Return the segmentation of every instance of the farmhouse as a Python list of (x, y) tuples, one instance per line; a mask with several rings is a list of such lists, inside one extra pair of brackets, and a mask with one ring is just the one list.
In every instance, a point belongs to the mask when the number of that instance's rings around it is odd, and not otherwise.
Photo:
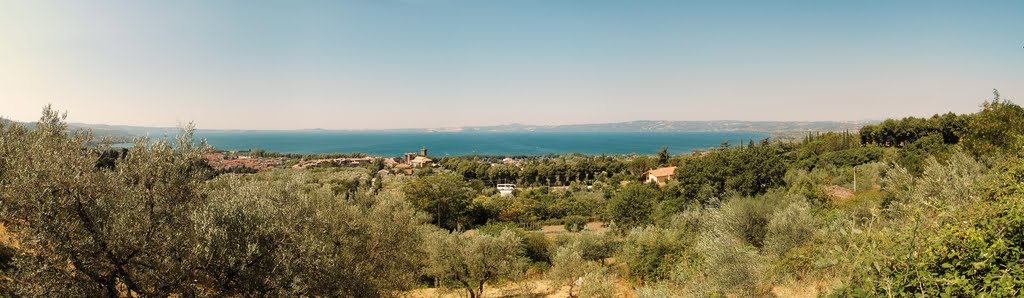
[(664, 186), (668, 180), (673, 178), (675, 173), (676, 167), (663, 167), (661, 168), (653, 169), (646, 172), (644, 177), (645, 183), (655, 183), (659, 186)]
[(433, 162), (433, 160), (429, 158), (422, 156), (417, 156), (410, 161), (410, 165), (413, 167), (418, 167), (431, 166)]

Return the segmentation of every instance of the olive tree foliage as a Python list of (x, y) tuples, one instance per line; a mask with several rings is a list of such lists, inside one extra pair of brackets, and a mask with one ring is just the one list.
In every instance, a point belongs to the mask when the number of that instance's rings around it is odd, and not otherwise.
[(374, 297), (393, 295), (392, 291), (411, 288), (427, 253), (420, 247), (428, 231), (425, 215), (417, 211), (397, 193), (388, 192), (372, 197), (363, 197), (355, 201), (343, 200), (347, 196), (334, 194), (330, 185), (315, 188), (305, 183), (309, 178), (299, 174), (294, 177), (268, 181), (237, 176), (220, 178), (211, 184), (208, 203), (192, 213), (197, 244), (193, 252), (202, 279), (220, 294), (245, 295), (253, 294), (283, 296), (297, 295)]
[(615, 239), (616, 237), (606, 233), (586, 232), (565, 235), (555, 239), (555, 244), (559, 247), (569, 246), (574, 247), (584, 260), (599, 262), (603, 265), (606, 259), (612, 257), (613, 253), (618, 249), (618, 244)]
[(928, 158), (923, 167), (923, 172), (920, 177), (916, 177), (903, 167), (896, 165), (885, 173), (885, 177), (881, 179), (883, 189), (893, 194), (897, 205), (909, 208), (915, 204), (925, 204), (931, 208), (950, 205), (955, 206), (962, 204), (976, 201), (982, 193), (982, 182), (986, 180), (988, 171), (987, 167), (963, 151), (957, 150), (943, 163), (932, 157)]
[(763, 227), (757, 228), (748, 225), (755, 224), (768, 224), (749, 217), (760, 218), (762, 216), (753, 216), (743, 209), (749, 210), (749, 205), (735, 206), (726, 205), (721, 209), (708, 211), (709, 220), (713, 222), (700, 236), (697, 242), (696, 249), (704, 264), (704, 273), (707, 277), (708, 284), (701, 287), (703, 291), (714, 293), (720, 293), (724, 291), (735, 291), (741, 296), (755, 296), (758, 286), (763, 282), (764, 276), (766, 259), (758, 253), (758, 248), (754, 242), (763, 240)]
[(573, 246), (564, 246), (557, 249), (552, 260), (552, 267), (548, 273), (548, 277), (556, 286), (569, 286), (568, 293), (569, 297), (576, 297), (577, 284), (582, 284), (582, 277), (591, 271), (595, 271), (600, 268), (596, 263), (586, 261), (581, 255), (577, 247)]
[(590, 271), (583, 275), (580, 280), (579, 291), (579, 297), (588, 298), (608, 298), (617, 297), (616, 289), (617, 283), (617, 278), (615, 274), (611, 273), (608, 268), (598, 267), (596, 270)]
[(189, 210), (199, 202), (198, 192), (206, 174), (199, 158), (206, 145), (193, 146), (192, 127), (188, 126), (173, 144), (160, 139), (150, 144), (144, 139), (137, 141), (124, 158), (117, 161), (115, 169), (97, 169), (98, 151), (85, 146), (92, 138), (91, 133), (80, 131), (69, 134), (63, 116), (47, 106), (34, 130), (15, 125), (0, 127), (0, 198), (5, 224), (16, 234), (24, 236), (23, 249), (32, 253), (16, 259), (13, 277), (17, 294), (25, 296), (118, 296), (120, 292), (148, 296), (163, 296), (192, 287), (190, 278), (190, 240), (187, 233)]
[(194, 145), (191, 125), (173, 142), (140, 140), (111, 167), (97, 167), (98, 151), (86, 145), (91, 139), (89, 132), (68, 133), (62, 116), (47, 107), (34, 130), (15, 125), (0, 127), (0, 219), (20, 240), (23, 253), (15, 259), (10, 287), (20, 296), (96, 297), (141, 296), (295, 296), (392, 296), (396, 291), (409, 288), (422, 267), (426, 252), (421, 245), (427, 232), (427, 218), (394, 192), (348, 199), (333, 192), (329, 183), (311, 186), (302, 173), (260, 181), (266, 173), (245, 176), (225, 175), (212, 180), (199, 154), (207, 151), (205, 144)]
[(815, 234), (818, 229), (819, 222), (811, 213), (809, 204), (804, 200), (795, 200), (790, 203), (773, 214), (770, 221), (767, 226), (763, 251), (780, 257), (792, 249), (813, 239)]
[(552, 261), (552, 266), (546, 276), (557, 286), (569, 286), (569, 297), (611, 297), (614, 293), (614, 276), (608, 273), (608, 268), (604, 267), (604, 259), (610, 257), (614, 248), (611, 241), (611, 236), (595, 233), (580, 233), (559, 239), (560, 246), (555, 251)]
[(438, 231), (427, 244), (429, 255), (429, 264), (426, 269), (426, 273), (442, 283), (453, 282), (465, 289), (470, 298), (482, 297), (485, 284), (495, 282), (520, 275), (526, 269), (527, 259), (523, 256), (524, 252), (521, 243), (520, 237), (510, 230), (503, 230), (496, 236), (481, 234), (470, 236), (466, 236), (457, 231), (450, 232)]
[(934, 157), (927, 160), (924, 167), (924, 173), (917, 182), (917, 195), (920, 199), (929, 200), (939, 200), (954, 203), (970, 202), (978, 199), (981, 190), (979, 182), (984, 178), (988, 169), (969, 155), (957, 150), (944, 164), (937, 161)]

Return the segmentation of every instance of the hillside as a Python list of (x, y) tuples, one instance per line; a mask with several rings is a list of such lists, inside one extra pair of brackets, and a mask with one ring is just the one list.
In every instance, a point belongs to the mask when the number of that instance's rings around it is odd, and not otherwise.
[(503, 132), (647, 132), (679, 132), (738, 131), (771, 133), (794, 132), (856, 130), (866, 124), (874, 123), (876, 121), (850, 121), (846, 122), (832, 121), (740, 121), (726, 120), (704, 121), (665, 121), (641, 120), (625, 122), (588, 124), (552, 125), (530, 125), (516, 124), (492, 126), (473, 126), (454, 129), (449, 129), (456, 131)]

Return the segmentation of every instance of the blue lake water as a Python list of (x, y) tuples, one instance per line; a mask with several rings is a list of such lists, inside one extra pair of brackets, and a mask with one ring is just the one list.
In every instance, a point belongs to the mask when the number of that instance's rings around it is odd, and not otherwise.
[(259, 148), (269, 151), (291, 153), (307, 153), (358, 152), (378, 156), (399, 156), (406, 152), (417, 152), (422, 147), (428, 147), (430, 155), (440, 157), (476, 154), (485, 155), (539, 155), (553, 153), (612, 154), (654, 154), (666, 145), (673, 155), (716, 146), (725, 141), (735, 144), (752, 139), (756, 141), (769, 136), (763, 133), (741, 132), (307, 132), (303, 131), (277, 132), (264, 131), (232, 132), (197, 131), (196, 138), (206, 138), (210, 145), (222, 150), (244, 150)]

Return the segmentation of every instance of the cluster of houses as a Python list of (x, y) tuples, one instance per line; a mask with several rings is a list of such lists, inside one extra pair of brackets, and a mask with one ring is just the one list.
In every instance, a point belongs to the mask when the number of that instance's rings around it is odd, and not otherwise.
[(301, 161), (297, 164), (292, 166), (292, 169), (303, 169), (315, 167), (319, 167), (327, 165), (341, 167), (359, 167), (373, 162), (374, 158), (372, 157), (359, 157), (357, 158), (341, 158), (321, 159), (307, 160)]
[(202, 156), (211, 167), (217, 170), (224, 170), (234, 168), (249, 168), (257, 170), (272, 169), (278, 167), (285, 162), (285, 158), (262, 158), (247, 156), (239, 156), (222, 152), (220, 152), (203, 154)]
[[(213, 169), (248, 168), (260, 170), (277, 168), (285, 162), (285, 158), (261, 158), (246, 156), (237, 156), (220, 152), (203, 154), (203, 157)], [(395, 174), (402, 175), (413, 175), (415, 168), (427, 168), (436, 166), (434, 160), (428, 157), (426, 148), (422, 148), (419, 153), (405, 153), (403, 158), (386, 158), (382, 160), (389, 169), (380, 170), (378, 174), (385, 175)], [(290, 168), (298, 170), (328, 165), (342, 167), (358, 167), (374, 162), (375, 157), (358, 157), (354, 158), (340, 158), (304, 160)], [(675, 175), (676, 167), (663, 167), (649, 170), (644, 173), (643, 179), (644, 183), (652, 183), (664, 187)], [(506, 158), (500, 162), (507, 165), (521, 166), (521, 161), (510, 158)]]
[[(218, 152), (203, 154), (202, 156), (211, 167), (218, 170), (225, 170), (235, 168), (247, 168), (257, 170), (273, 169), (281, 167), (288, 159), (281, 157), (270, 158), (241, 155), (234, 151)], [(427, 150), (424, 146), (419, 153), (405, 153), (403, 158), (383, 158), (383, 163), (388, 169), (382, 170), (380, 174), (393, 174), (412, 175), (415, 168), (426, 168), (438, 166), (434, 160), (427, 156)], [(358, 167), (370, 164), (380, 157), (361, 157), (337, 158), (301, 160), (290, 168), (297, 170), (327, 166), (336, 167)]]
[[(419, 154), (410, 152), (404, 154), (404, 159), (400, 162), (394, 158), (386, 159), (386, 165), (390, 166), (395, 170), (394, 174), (413, 175), (414, 171), (413, 169), (416, 168), (432, 167), (436, 165), (433, 160), (427, 157), (427, 150), (425, 147), (420, 150)], [(378, 174), (392, 174), (389, 170), (381, 170)]]
[(501, 162), (501, 164), (515, 166), (521, 169), (523, 168), (523, 164), (524, 162), (523, 160), (519, 160), (508, 157), (505, 157)]

